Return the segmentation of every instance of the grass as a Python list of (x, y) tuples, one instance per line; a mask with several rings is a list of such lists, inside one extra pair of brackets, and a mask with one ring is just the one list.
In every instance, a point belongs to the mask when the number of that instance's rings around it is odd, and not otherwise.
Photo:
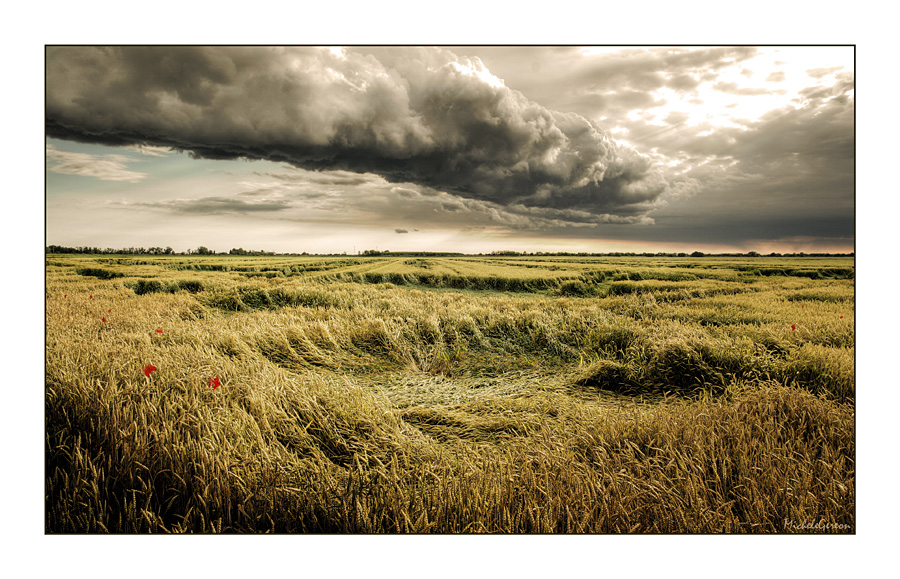
[[(47, 257), (46, 530), (50, 533), (286, 532), (421, 533), (793, 533), (802, 521), (829, 521), (827, 532), (855, 532), (854, 290), (852, 260), (799, 258), (670, 258), (239, 258), (170, 256), (140, 259), (58, 255)], [(94, 268), (120, 275), (105, 277), (82, 272)], [(148, 362), (159, 368), (147, 378), (141, 371)], [(222, 386), (212, 390), (207, 381), (217, 375)], [(784, 274), (754, 274), (765, 267)]]

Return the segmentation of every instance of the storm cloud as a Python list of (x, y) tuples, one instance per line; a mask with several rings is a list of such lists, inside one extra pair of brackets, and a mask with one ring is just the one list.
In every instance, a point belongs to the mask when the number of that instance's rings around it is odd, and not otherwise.
[[(168, 147), (207, 159), (260, 159), (281, 162), (305, 169), (375, 174), (392, 183), (410, 183), (530, 214), (558, 220), (577, 210), (579, 222), (643, 222), (669, 187), (649, 158), (615, 142), (600, 128), (580, 114), (551, 111), (506, 86), (475, 57), (467, 58), (439, 48), (405, 49), (402, 58), (380, 60), (362, 50), (346, 51), (304, 47), (78, 47), (48, 47), (46, 63), (46, 136), (87, 143)], [(203, 210), (264, 211), (280, 209), (279, 202), (259, 205), (209, 198)], [(647, 84), (663, 82), (648, 70)], [(321, 184), (335, 184), (332, 176), (323, 175)], [(179, 211), (201, 210), (186, 203)], [(347, 183), (363, 177), (346, 176)]]

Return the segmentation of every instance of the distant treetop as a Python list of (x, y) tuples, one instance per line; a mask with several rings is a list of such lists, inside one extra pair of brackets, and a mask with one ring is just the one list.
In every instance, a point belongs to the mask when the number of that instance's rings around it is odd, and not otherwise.
[[(510, 250), (496, 250), (486, 254), (468, 254), (456, 252), (392, 251), (368, 249), (361, 252), (361, 256), (372, 256), (389, 255), (399, 257), (447, 257), (473, 255), (508, 256), (521, 256), (630, 257), (764, 257), (754, 250), (746, 253), (707, 253), (695, 251), (688, 255), (682, 252), (659, 252), (655, 253), (617, 252), (596, 253), (586, 252), (522, 252)], [(130, 248), (104, 248), (83, 246), (71, 247), (56, 245), (47, 245), (45, 249), (47, 254), (119, 254), (142, 255), (204, 255), (265, 256), (272, 255), (295, 256), (304, 255), (327, 256), (342, 255), (338, 253), (311, 254), (307, 252), (287, 252), (279, 253), (262, 250), (246, 250), (242, 248), (233, 248), (227, 253), (218, 253), (203, 246), (177, 253), (170, 247)], [(855, 257), (855, 252), (845, 253), (781, 253), (771, 252), (765, 257)]]

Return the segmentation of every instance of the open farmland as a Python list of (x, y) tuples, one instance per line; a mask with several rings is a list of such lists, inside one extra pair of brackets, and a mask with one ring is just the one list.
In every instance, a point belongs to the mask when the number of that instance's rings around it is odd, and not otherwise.
[(598, 257), (394, 257), (81, 256), (49, 254), (46, 261), (46, 528), (48, 532), (482, 532), (721, 533), (855, 532), (854, 262), (852, 258)]

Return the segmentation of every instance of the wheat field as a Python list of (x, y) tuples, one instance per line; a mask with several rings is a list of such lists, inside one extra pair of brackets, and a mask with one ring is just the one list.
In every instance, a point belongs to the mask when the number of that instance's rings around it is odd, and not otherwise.
[(855, 533), (855, 328), (854, 259), (844, 258), (464, 256), (460, 257), (392, 257), (80, 256), (49, 254), (46, 259), (45, 531), (55, 533)]

